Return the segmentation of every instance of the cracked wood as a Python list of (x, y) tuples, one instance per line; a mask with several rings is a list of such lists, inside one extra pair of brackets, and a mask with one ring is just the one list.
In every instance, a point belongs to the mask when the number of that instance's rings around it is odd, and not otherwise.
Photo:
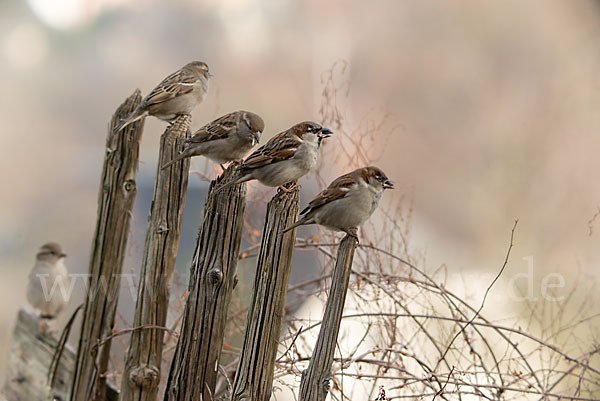
[(329, 382), (331, 375), (331, 369), (345, 301), (354, 254), (357, 244), (356, 237), (346, 236), (341, 242), (338, 249), (332, 280), (330, 292), (327, 301), (324, 315), (316, 344), (307, 369), (302, 374), (299, 395), (299, 401), (325, 401), (329, 388)]
[[(120, 279), (129, 231), (131, 212), (137, 189), (136, 178), (139, 155), (139, 146), (143, 129), (143, 121), (134, 122), (119, 133), (113, 133), (114, 128), (135, 109), (142, 99), (140, 91), (136, 90), (116, 111), (109, 125), (99, 193), (96, 226), (92, 243), (89, 268), (88, 290), (85, 302), (70, 395), (72, 401), (104, 400), (105, 384), (104, 374), (107, 369), (111, 343), (107, 342), (100, 348), (97, 359), (91, 357), (91, 348), (101, 339), (111, 334), (114, 323), (120, 285)], [(96, 395), (91, 393), (94, 383), (98, 383)], [(96, 377), (95, 362), (101, 373)]]
[(295, 182), (288, 184), (288, 188), (296, 187), (290, 192), (280, 191), (268, 204), (262, 239), (259, 254), (251, 304), (249, 308), (245, 337), (231, 397), (231, 401), (270, 401), (275, 363), (284, 311), (289, 277), (296, 233), (295, 229), (282, 235), (281, 231), (296, 221), (298, 217), (299, 190)]
[[(180, 115), (169, 125), (161, 137), (160, 144), (159, 158), (155, 180), (154, 190), (144, 248), (133, 327), (148, 325), (164, 327), (167, 318), (169, 298), (180, 235), (182, 218), (186, 196), (190, 160), (186, 158), (165, 169), (160, 169), (183, 151), (185, 139), (190, 136), (191, 115)], [(122, 378), (120, 400), (125, 401), (154, 401), (157, 397), (162, 357), (164, 331), (156, 328), (148, 328), (133, 331), (125, 360), (125, 368)]]
[(164, 400), (169, 401), (212, 401), (217, 378), (218, 364), (222, 348), (228, 309), (235, 280), (246, 204), (246, 184), (234, 185), (222, 191), (217, 190), (235, 177), (237, 164), (232, 163), (223, 174), (211, 183), (204, 211), (204, 218), (198, 237), (190, 274), (188, 291), (181, 331), (170, 370)]

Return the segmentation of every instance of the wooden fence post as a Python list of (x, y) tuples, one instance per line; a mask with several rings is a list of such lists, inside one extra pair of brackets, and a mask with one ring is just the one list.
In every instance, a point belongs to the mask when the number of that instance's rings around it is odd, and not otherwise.
[(195, 400), (212, 401), (214, 394), (227, 314), (235, 279), (246, 204), (246, 184), (235, 185), (221, 191), (214, 191), (236, 176), (237, 164), (232, 163), (222, 175), (212, 182), (205, 206), (203, 223), (199, 232), (190, 274), (188, 293), (181, 330), (168, 378), (164, 399), (170, 401)]
[[(169, 298), (181, 229), (181, 223), (186, 196), (190, 159), (185, 159), (166, 169), (160, 168), (183, 151), (185, 139), (190, 136), (191, 115), (180, 115), (169, 125), (161, 137), (159, 157), (149, 220), (146, 236), (133, 327), (148, 326), (165, 326), (167, 317)], [(156, 328), (143, 328), (132, 332), (125, 363), (125, 368), (122, 378), (120, 399), (124, 401), (137, 400), (152, 401), (156, 399), (161, 376), (160, 371), (163, 344), (164, 330)]]
[(354, 254), (358, 242), (354, 237), (346, 236), (340, 243), (335, 264), (330, 291), (318, 338), (311, 357), (308, 368), (302, 373), (299, 396), (299, 401), (324, 401), (329, 390), (329, 382), (331, 374), (331, 369), (345, 301)]
[[(49, 367), (52, 363), (59, 341), (56, 333), (40, 330), (39, 321), (39, 316), (27, 309), (21, 308), (18, 313), (16, 324), (11, 340), (7, 361), (7, 370), (4, 385), (0, 393), (0, 401), (51, 400), (59, 401), (68, 399), (69, 387), (75, 361), (75, 352), (69, 345), (65, 346), (57, 365), (52, 388), (48, 385)], [(119, 393), (113, 388), (107, 385), (105, 401), (116, 401)]]
[(285, 305), (288, 283), (295, 240), (296, 229), (281, 236), (282, 230), (296, 221), (298, 217), (299, 190), (297, 189), (289, 193), (279, 192), (268, 204), (266, 217), (258, 260), (251, 304), (249, 308), (244, 342), (231, 396), (231, 401), (269, 401), (271, 397), (274, 369)]
[[(101, 347), (96, 358), (92, 357), (91, 350), (100, 339), (110, 335), (113, 328), (120, 286), (121, 274), (128, 236), (131, 213), (136, 192), (136, 173), (138, 165), (139, 147), (143, 129), (143, 120), (132, 124), (119, 133), (113, 132), (115, 126), (135, 109), (142, 99), (140, 91), (136, 90), (116, 111), (109, 126), (99, 194), (96, 227), (92, 244), (90, 259), (88, 285), (74, 370), (70, 395), (71, 401), (90, 401), (91, 391), (98, 375), (100, 384), (104, 384), (111, 343), (107, 342)], [(99, 369), (97, 373), (95, 363)]]

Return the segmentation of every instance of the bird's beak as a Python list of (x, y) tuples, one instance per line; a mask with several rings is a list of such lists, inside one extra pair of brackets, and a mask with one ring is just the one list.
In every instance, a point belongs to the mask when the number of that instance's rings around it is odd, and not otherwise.
[(209, 78), (210, 78), (214, 76), (214, 75), (209, 72), (207, 72), (208, 79)]
[(259, 131), (257, 131), (253, 133), (253, 136), (256, 142), (257, 145), (260, 141), (261, 132)]
[(383, 188), (386, 189), (394, 189), (394, 184), (391, 180), (387, 179), (383, 182)]
[(68, 255), (66, 253), (62, 252), (58, 255), (62, 258), (64, 258)]
[(317, 135), (320, 138), (326, 138), (332, 135), (333, 133), (332, 131), (327, 128), (324, 127), (323, 126)]

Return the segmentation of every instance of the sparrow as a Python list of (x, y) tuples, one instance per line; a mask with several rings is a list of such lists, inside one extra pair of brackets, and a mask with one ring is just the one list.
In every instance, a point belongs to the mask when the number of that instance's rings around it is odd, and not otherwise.
[(169, 121), (173, 120), (177, 115), (184, 114), (190, 114), (193, 109), (203, 101), (208, 91), (210, 74), (206, 63), (199, 61), (193, 61), (167, 77), (146, 96), (134, 111), (115, 128), (116, 133), (128, 125), (148, 115), (154, 116), (162, 120)]
[(335, 231), (342, 231), (358, 239), (357, 235), (358, 229), (374, 212), (385, 189), (394, 188), (393, 184), (382, 170), (377, 167), (370, 166), (357, 169), (336, 179), (324, 190), (317, 195), (301, 213), (302, 217), (295, 223), (283, 230), (283, 234), (301, 225), (318, 224)]
[(203, 155), (221, 165), (229, 161), (242, 159), (250, 150), (254, 145), (258, 144), (265, 125), (263, 119), (255, 113), (241, 110), (227, 114), (205, 125), (195, 132), (192, 137), (186, 140), (186, 149), (171, 161), (162, 166), (163, 169), (185, 158)]
[(255, 179), (267, 186), (278, 187), (285, 191), (290, 191), (283, 188), (283, 185), (296, 180), (302, 177), (315, 167), (322, 140), (332, 135), (332, 131), (313, 122), (308, 121), (296, 124), (287, 130), (276, 135), (250, 155), (237, 167), (238, 178), (220, 188), (221, 190), (233, 185), (249, 181)]
[(40, 311), (40, 318), (45, 319), (52, 319), (65, 308), (69, 301), (69, 296), (68, 291), (70, 282), (67, 269), (64, 263), (64, 259), (66, 255), (62, 250), (59, 244), (53, 242), (42, 245), (37, 254), (34, 266), (30, 273), (26, 292), (27, 300), (35, 310)]

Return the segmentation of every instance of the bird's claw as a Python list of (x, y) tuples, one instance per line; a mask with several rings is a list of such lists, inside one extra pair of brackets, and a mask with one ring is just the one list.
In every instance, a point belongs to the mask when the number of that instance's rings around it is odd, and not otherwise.
[(279, 191), (286, 193), (291, 193), (301, 188), (299, 184), (298, 183), (294, 183), (287, 187), (285, 185), (281, 185), (278, 187)]
[(38, 333), (42, 335), (46, 335), (51, 334), (56, 330), (52, 329), (48, 323), (48, 319), (39, 316), (38, 321)]
[(360, 243), (360, 241), (358, 235), (358, 228), (356, 227), (354, 227), (346, 231), (347, 235), (354, 238), (356, 241), (358, 246)]

